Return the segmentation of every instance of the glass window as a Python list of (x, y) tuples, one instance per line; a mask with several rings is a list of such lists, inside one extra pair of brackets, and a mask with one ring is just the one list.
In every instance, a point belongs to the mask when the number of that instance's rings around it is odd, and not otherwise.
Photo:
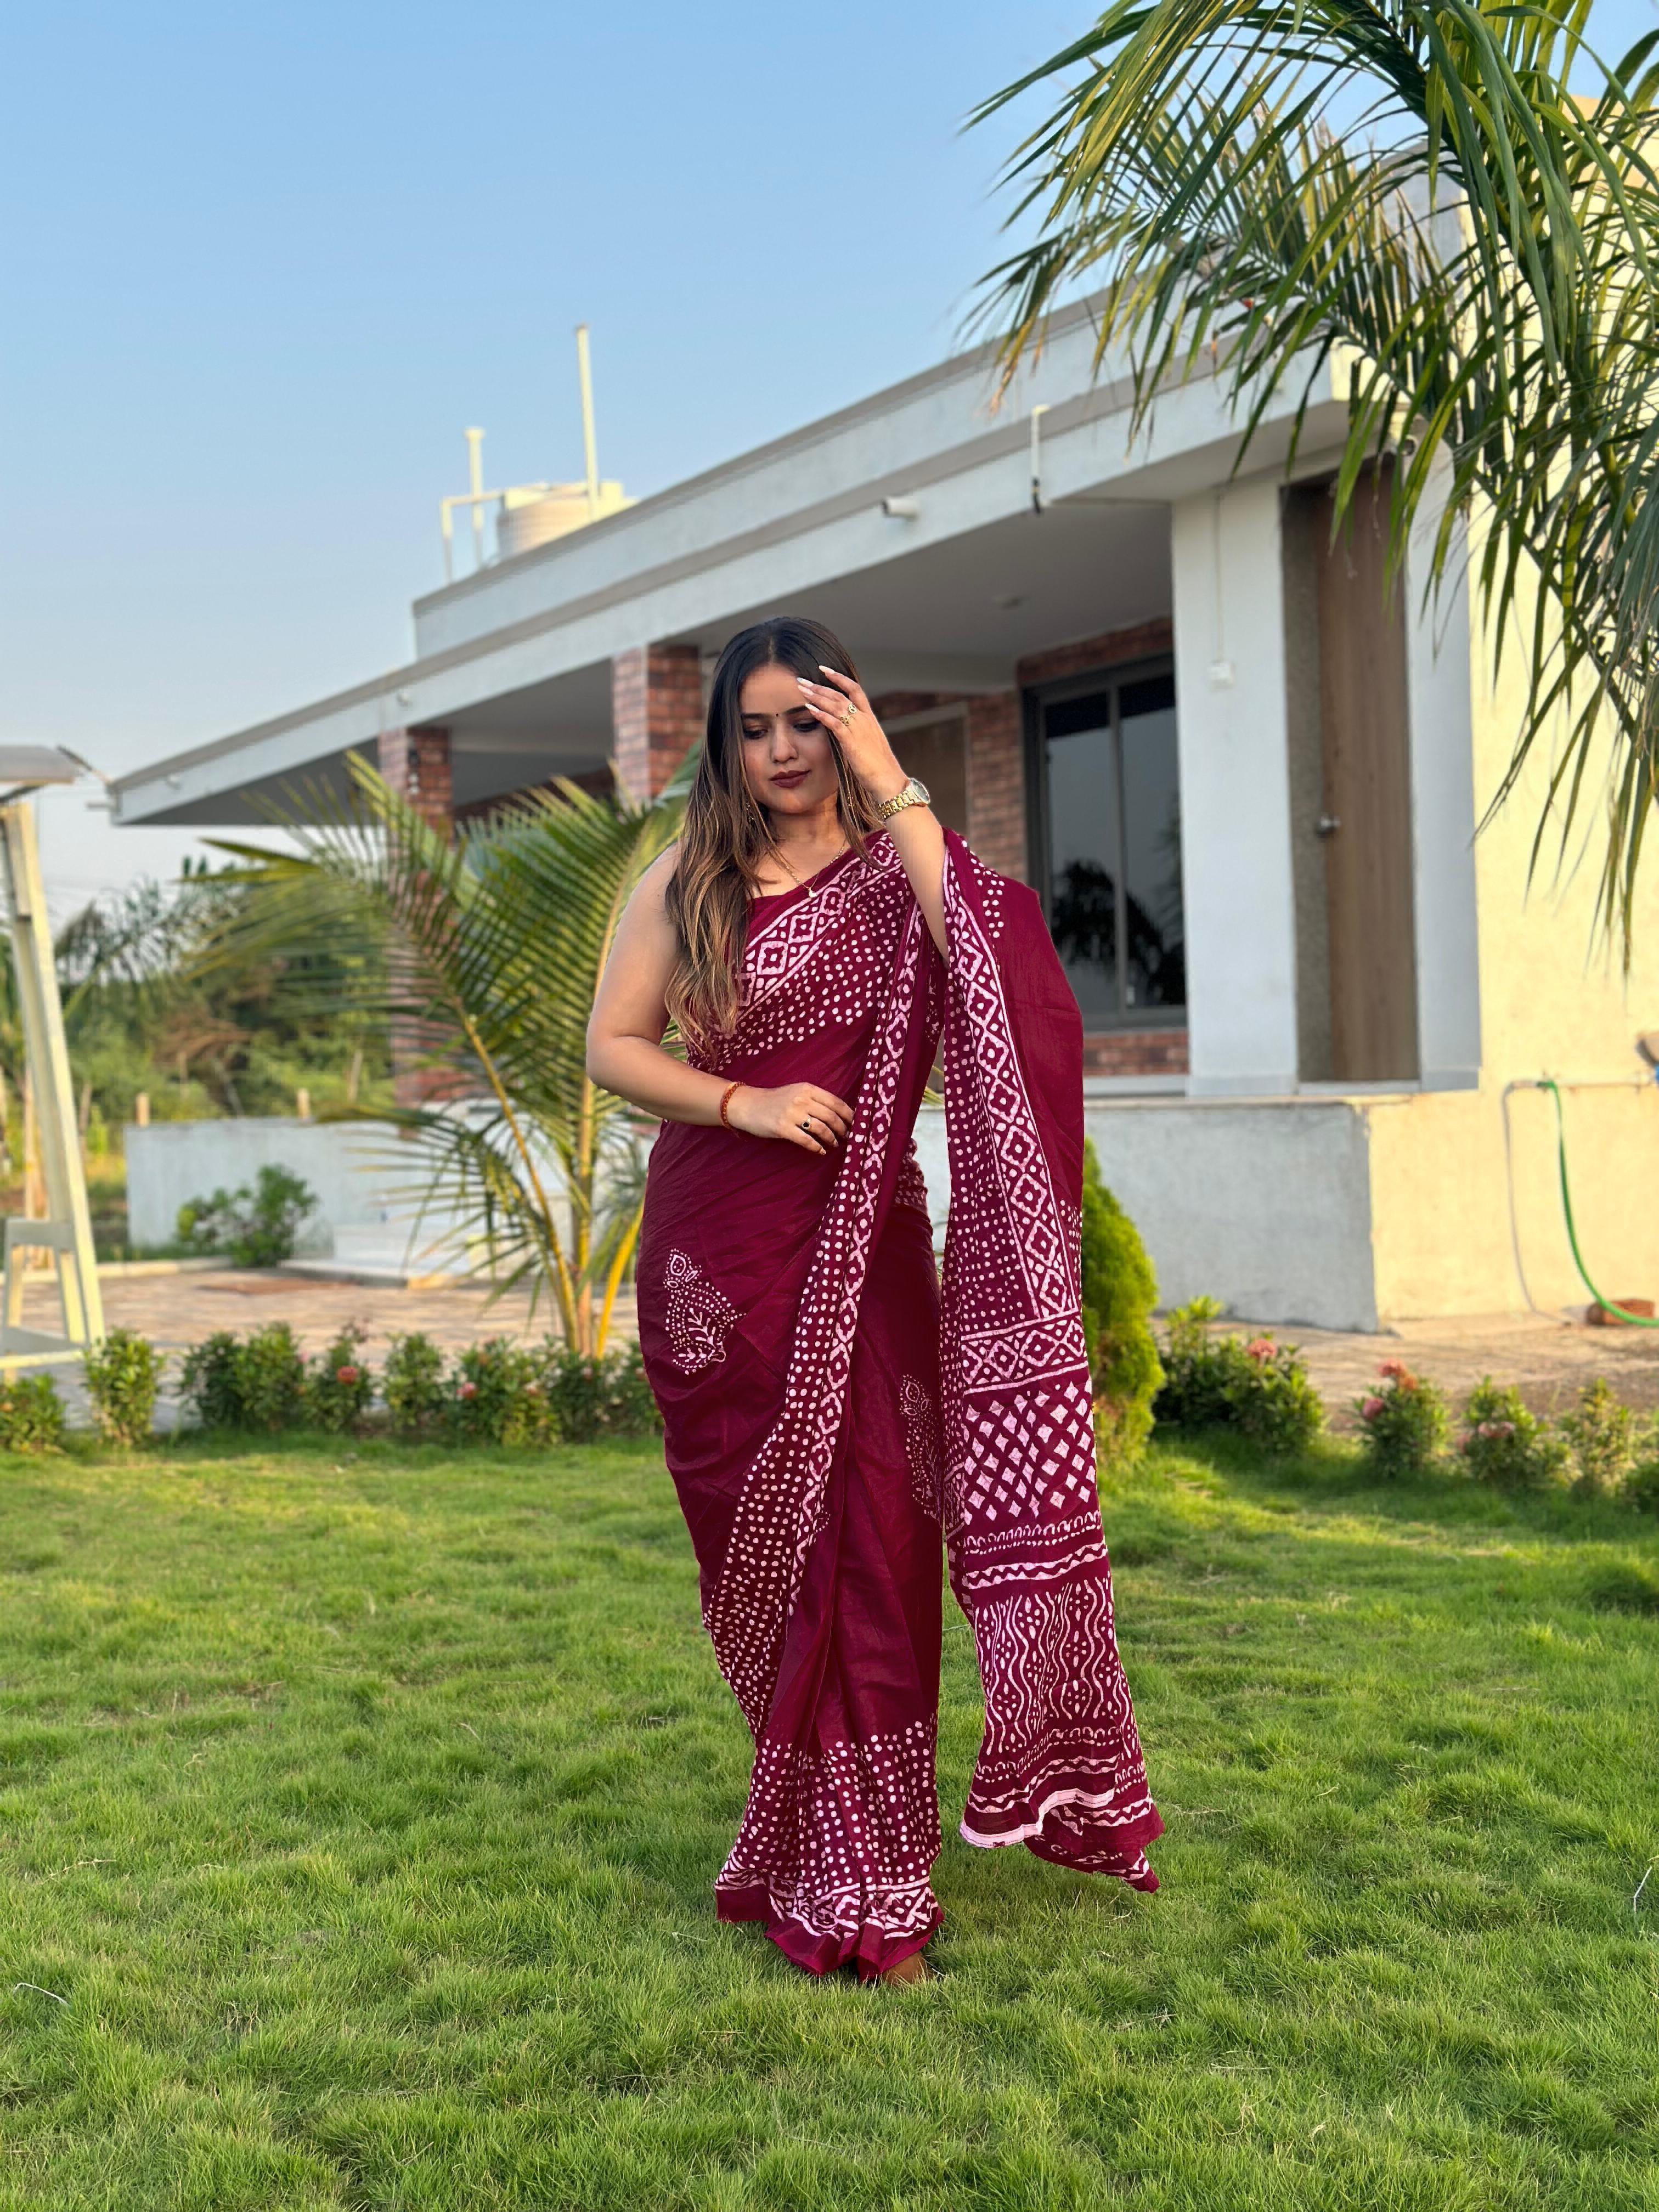
[(1085, 695), (1045, 703), (1041, 714), (1042, 823), (1046, 849), (1042, 888), (1054, 941), (1076, 992), (1087, 1028), (1120, 1026), (1185, 1006), (1185, 983), (1174, 678), (1164, 673), (1106, 684)]

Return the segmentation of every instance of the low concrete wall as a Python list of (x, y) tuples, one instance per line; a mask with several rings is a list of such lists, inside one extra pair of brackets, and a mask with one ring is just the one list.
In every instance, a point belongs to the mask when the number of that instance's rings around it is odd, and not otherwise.
[(391, 1125), (375, 1122), (318, 1123), (275, 1116), (131, 1125), (125, 1129), (130, 1242), (143, 1249), (173, 1242), (179, 1207), (215, 1190), (251, 1184), (262, 1165), (279, 1165), (302, 1177), (318, 1196), (318, 1214), (301, 1238), (301, 1252), (326, 1255), (332, 1253), (334, 1229), (407, 1219), (409, 1209), (398, 1202), (398, 1186), (408, 1180), (395, 1156), (399, 1139)]
[[(1255, 1321), (1368, 1330), (1378, 1326), (1372, 1251), (1369, 1129), (1364, 1105), (1346, 1100), (1243, 1101), (1118, 1098), (1087, 1101), (1085, 1125), (1097, 1148), (1104, 1180), (1138, 1226), (1157, 1272), (1161, 1303), (1168, 1307), (1203, 1293), (1218, 1298), (1230, 1312)], [(937, 1237), (942, 1243), (950, 1196), (943, 1109), (924, 1107), (917, 1127), (917, 1148), (927, 1182)]]

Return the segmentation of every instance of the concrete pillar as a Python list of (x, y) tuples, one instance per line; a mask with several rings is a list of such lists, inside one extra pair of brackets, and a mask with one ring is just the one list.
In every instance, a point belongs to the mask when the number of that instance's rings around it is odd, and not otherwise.
[(378, 741), (378, 765), (383, 779), (433, 827), (447, 835), (453, 826), (453, 804), (450, 733), (445, 729), (392, 729), (381, 732)]
[(1285, 1095), (1295, 1090), (1297, 1073), (1296, 957), (1279, 479), (1268, 475), (1178, 501), (1172, 509), (1171, 544), (1190, 1056), (1189, 1089), (1197, 1095)]
[(615, 657), (611, 663), (614, 751), (618, 786), (638, 804), (659, 794), (703, 732), (705, 720), (699, 649), (696, 645), (651, 644), (629, 649)]

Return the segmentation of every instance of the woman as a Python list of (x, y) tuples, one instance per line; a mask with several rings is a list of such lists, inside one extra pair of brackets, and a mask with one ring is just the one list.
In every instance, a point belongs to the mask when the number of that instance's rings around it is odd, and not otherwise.
[[(1021, 1843), (1055, 1862), (1157, 1887), (1144, 1848), (1159, 1832), (1113, 1633), (1110, 1577), (1095, 1488), (1091, 1406), (1079, 1310), (1081, 1020), (1032, 893), (979, 864), (898, 763), (842, 646), (815, 623), (778, 617), (735, 636), (720, 659), (682, 838), (643, 878), (622, 920), (589, 1030), (592, 1079), (665, 1120), (651, 1162), (638, 1269), (641, 1345), (665, 1423), (667, 1455), (701, 1570), (704, 1621), (757, 1746), (745, 1817), (715, 1890), (721, 1918), (758, 1921), (800, 1966), (914, 1981), (941, 1914), (929, 1877), (941, 1844), (934, 1768), (941, 1628), (940, 1526), (957, 1596), (974, 1625), (987, 1696), (987, 1728), (961, 1832), (976, 1844)], [(952, 1194), (942, 1290), (912, 1131), (942, 1030)], [(661, 1044), (671, 1018), (688, 1046), (684, 1064)]]

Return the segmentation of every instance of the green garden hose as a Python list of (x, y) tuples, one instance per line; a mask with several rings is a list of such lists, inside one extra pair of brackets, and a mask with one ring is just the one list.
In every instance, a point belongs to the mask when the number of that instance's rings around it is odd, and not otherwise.
[(1565, 1133), (1564, 1109), (1558, 1084), (1552, 1079), (1539, 1079), (1537, 1087), (1548, 1092), (1553, 1099), (1558, 1128), (1558, 1152), (1560, 1188), (1569, 1243), (1580, 1277), (1597, 1305), (1632, 1326), (1659, 1328), (1659, 1316), (1646, 1316), (1631, 1313), (1604, 1295), (1596, 1287), (1589, 1274), (1578, 1244), (1571, 1199)]

